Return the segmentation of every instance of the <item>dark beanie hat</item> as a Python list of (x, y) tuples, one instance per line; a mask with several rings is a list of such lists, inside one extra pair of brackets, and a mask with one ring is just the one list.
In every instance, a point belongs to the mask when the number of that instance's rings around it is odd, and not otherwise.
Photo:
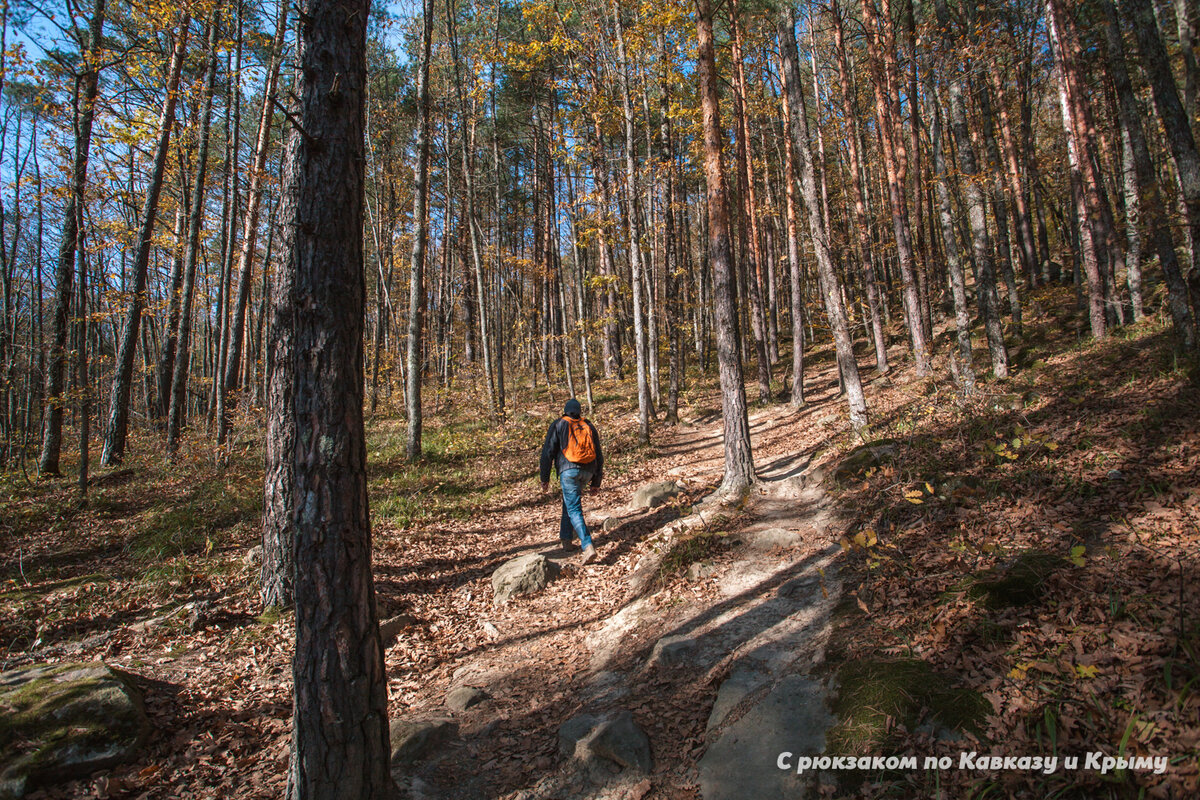
[(581, 414), (581, 403), (575, 398), (571, 398), (566, 403), (563, 410), (564, 415), (578, 418)]

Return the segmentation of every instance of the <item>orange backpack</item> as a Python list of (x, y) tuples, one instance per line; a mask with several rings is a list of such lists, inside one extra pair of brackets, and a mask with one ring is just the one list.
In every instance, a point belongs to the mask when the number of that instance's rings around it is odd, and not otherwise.
[(568, 423), (568, 442), (563, 451), (564, 457), (570, 462), (577, 464), (588, 464), (596, 460), (596, 451), (590, 428), (585, 418), (575, 419), (565, 416), (561, 418)]

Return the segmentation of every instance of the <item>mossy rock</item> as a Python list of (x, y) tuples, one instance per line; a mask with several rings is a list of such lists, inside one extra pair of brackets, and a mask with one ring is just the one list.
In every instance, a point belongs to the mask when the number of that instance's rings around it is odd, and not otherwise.
[(0, 800), (22, 797), (28, 788), (73, 779), (129, 760), (144, 741), (150, 727), (140, 693), (124, 675), (99, 662), (86, 663), (40, 664), (0, 673)]
[(1008, 565), (991, 569), (968, 580), (966, 590), (967, 596), (981, 601), (990, 608), (1003, 608), (1027, 606), (1037, 602), (1044, 594), (1046, 582), (1055, 571), (1065, 566), (1067, 562), (1059, 556), (1039, 551), (1029, 551), (1019, 555)]
[(918, 659), (853, 660), (842, 665), (836, 673), (837, 694), (831, 707), (839, 722), (827, 733), (827, 753), (835, 755), (870, 755), (888, 752), (897, 734), (889, 722), (895, 720), (910, 731), (923, 721), (932, 722), (939, 736), (950, 738), (965, 733), (981, 736), (985, 718), (992, 710), (990, 703), (979, 693), (972, 690), (953, 688), (925, 662)]
[(844, 456), (832, 474), (836, 483), (843, 485), (863, 479), (867, 470), (873, 467), (878, 467), (893, 460), (898, 451), (900, 441), (893, 439), (880, 439), (857, 447)]

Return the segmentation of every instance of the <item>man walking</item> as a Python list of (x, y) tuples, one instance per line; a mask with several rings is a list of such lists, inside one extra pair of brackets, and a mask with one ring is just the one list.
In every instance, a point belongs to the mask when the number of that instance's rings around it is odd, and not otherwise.
[(586, 564), (597, 555), (585, 524), (581, 504), (583, 487), (590, 482), (592, 495), (598, 493), (603, 477), (603, 456), (598, 432), (592, 423), (581, 416), (581, 405), (577, 399), (572, 398), (566, 402), (562, 416), (550, 425), (541, 453), (540, 472), (542, 493), (548, 492), (551, 464), (555, 467), (562, 489), (562, 512), (560, 524), (560, 540), (565, 551), (570, 552), (573, 536), (578, 536), (582, 550), (582, 563)]

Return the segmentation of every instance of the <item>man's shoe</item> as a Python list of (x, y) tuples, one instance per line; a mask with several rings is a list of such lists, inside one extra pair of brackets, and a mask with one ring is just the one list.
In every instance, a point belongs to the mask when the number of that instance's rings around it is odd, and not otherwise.
[(597, 553), (594, 546), (590, 545), (585, 549), (583, 551), (581, 561), (581, 565), (585, 565), (594, 559), (597, 555)]

